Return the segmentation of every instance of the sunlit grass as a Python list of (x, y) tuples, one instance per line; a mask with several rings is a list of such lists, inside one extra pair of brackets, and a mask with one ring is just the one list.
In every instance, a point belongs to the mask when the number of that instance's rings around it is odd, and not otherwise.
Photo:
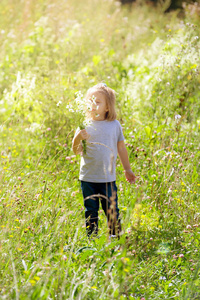
[[(119, 2), (109, 1), (0, 1), (0, 32), (1, 36), (0, 59), (0, 121), (0, 148), (0, 230), (0, 298), (5, 299), (184, 299), (199, 299), (199, 209), (200, 182), (199, 177), (199, 134), (200, 130), (199, 93), (199, 5), (194, 5), (185, 9), (185, 19), (179, 19), (176, 12), (163, 15), (161, 9), (147, 5), (122, 8)], [(85, 92), (90, 86), (103, 81), (116, 90), (118, 118), (122, 124), (132, 167), (138, 178), (135, 186), (126, 184), (121, 164), (117, 160), (117, 181), (123, 233), (119, 240), (108, 240), (106, 217), (100, 212), (100, 227), (99, 238), (86, 239), (83, 202), (78, 177), (80, 159), (72, 154), (71, 145), (74, 132), (80, 121), (80, 114), (66, 109), (67, 105), (78, 111), (75, 100), (77, 91)]]

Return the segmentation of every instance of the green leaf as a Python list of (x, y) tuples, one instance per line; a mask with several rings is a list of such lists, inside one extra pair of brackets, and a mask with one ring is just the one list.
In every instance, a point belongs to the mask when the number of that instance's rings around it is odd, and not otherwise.
[(88, 247), (89, 246), (86, 246), (82, 247), (76, 251), (76, 254), (79, 254), (83, 252), (84, 251), (89, 250), (96, 251), (96, 248)]
[(151, 128), (148, 126), (146, 126), (145, 129), (145, 131), (149, 139), (150, 139), (152, 135)]
[(109, 56), (113, 56), (115, 53), (116, 52), (112, 49), (110, 49), (108, 53)]
[(101, 60), (101, 56), (95, 55), (93, 57), (93, 61), (94, 65), (98, 65)]

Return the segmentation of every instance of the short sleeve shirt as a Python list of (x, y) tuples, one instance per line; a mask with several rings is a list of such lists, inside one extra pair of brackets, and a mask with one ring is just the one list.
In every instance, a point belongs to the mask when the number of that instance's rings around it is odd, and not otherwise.
[(86, 154), (82, 154), (81, 159), (79, 179), (82, 181), (95, 182), (103, 183), (104, 182), (111, 182), (116, 180), (116, 172), (117, 146), (117, 142), (124, 140), (124, 138), (121, 125), (118, 120), (110, 121), (105, 120), (101, 121), (92, 121), (85, 128), (87, 132), (90, 136), (86, 143)]

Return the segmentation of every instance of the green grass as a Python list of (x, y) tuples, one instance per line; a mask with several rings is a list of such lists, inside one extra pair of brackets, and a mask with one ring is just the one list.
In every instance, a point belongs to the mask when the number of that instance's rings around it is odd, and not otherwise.
[[(152, 299), (200, 299), (199, 246), (200, 209), (199, 198), (200, 192), (199, 167), (200, 150), (199, 145), (200, 123), (199, 101), (200, 97), (199, 54), (200, 45), (199, 36), (199, 5), (185, 7), (184, 16), (178, 18), (178, 11), (163, 15), (161, 6), (155, 8), (148, 5), (134, 4), (131, 9), (113, 1), (39, 1), (0, 1), (0, 34), (2, 42), (0, 48), (0, 130), (1, 136), (0, 183), (0, 299)], [(123, 233), (119, 240), (109, 240), (105, 217), (101, 211), (99, 217), (99, 238), (86, 239), (83, 200), (78, 180), (79, 166), (79, 157), (74, 157), (71, 148), (73, 135), (83, 117), (75, 102), (76, 92), (80, 90), (85, 93), (88, 88), (101, 81), (117, 91), (117, 106), (118, 118), (123, 126), (132, 169), (138, 177), (136, 185), (130, 185), (126, 182), (121, 164), (117, 160), (117, 181)], [(65, 107), (71, 107), (75, 112)]]

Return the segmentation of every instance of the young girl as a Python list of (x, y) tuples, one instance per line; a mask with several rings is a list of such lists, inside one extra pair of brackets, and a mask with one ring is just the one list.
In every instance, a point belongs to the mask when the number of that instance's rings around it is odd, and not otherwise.
[[(126, 147), (124, 143), (124, 138), (120, 123), (116, 120), (115, 103), (115, 93), (111, 88), (107, 87), (103, 82), (94, 86), (87, 91), (86, 100), (90, 107), (90, 111), (88, 113), (89, 123), (85, 129), (77, 130), (73, 139), (72, 148), (75, 154), (82, 154), (79, 178), (81, 182), (81, 187), (83, 195), (85, 208), (86, 227), (88, 235), (97, 234), (98, 230), (98, 221), (99, 199), (101, 200), (102, 207), (107, 217), (110, 234), (111, 236), (115, 236), (119, 234), (121, 229), (119, 215), (116, 181), (116, 166), (117, 152), (119, 156), (125, 171), (126, 180), (131, 183), (135, 183), (135, 179), (136, 177), (132, 171), (129, 161)], [(82, 141), (86, 140), (86, 152), (83, 153)]]

